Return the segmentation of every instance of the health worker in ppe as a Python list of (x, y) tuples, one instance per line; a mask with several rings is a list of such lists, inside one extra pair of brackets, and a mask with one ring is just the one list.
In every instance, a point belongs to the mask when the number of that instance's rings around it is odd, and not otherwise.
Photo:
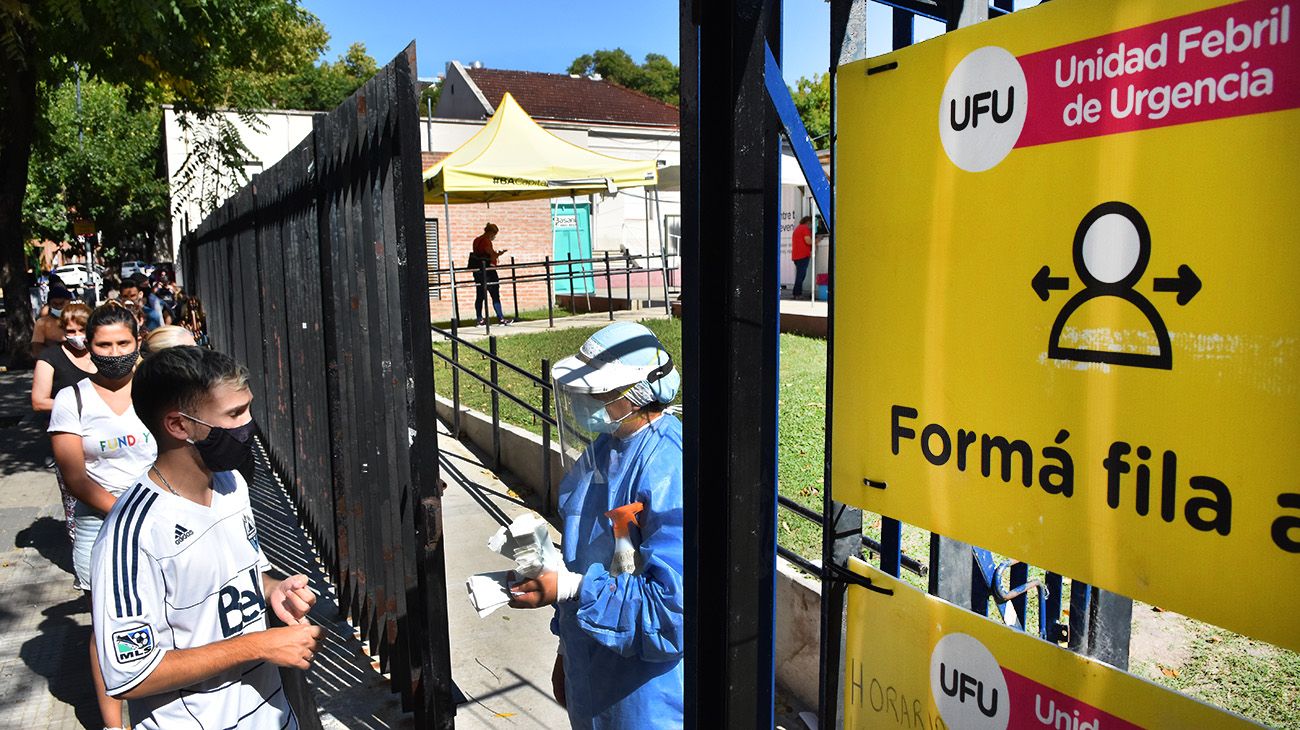
[(514, 608), (529, 608), (555, 604), (552, 630), (560, 637), (553, 678), (556, 699), (567, 708), (572, 728), (680, 728), (683, 723), (683, 655), (684, 649), (682, 443), (682, 422), (665, 411), (680, 389), (680, 376), (657, 337), (642, 324), (622, 322), (607, 326), (590, 337), (575, 354), (552, 367), (563, 455), (572, 462), (560, 486), (558, 509), (562, 518), (564, 570), (547, 572), (512, 586)]

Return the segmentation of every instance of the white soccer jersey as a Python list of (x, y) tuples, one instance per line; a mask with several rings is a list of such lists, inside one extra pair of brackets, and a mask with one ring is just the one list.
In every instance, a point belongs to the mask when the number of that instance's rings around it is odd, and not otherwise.
[[(93, 550), (93, 618), (99, 657), (109, 695), (119, 695), (139, 685), (172, 649), (194, 648), (268, 628), (261, 573), (270, 567), (260, 548), (246, 484), (236, 472), (225, 472), (214, 475), (212, 503), (206, 508), (161, 489), (144, 474), (120, 497), (104, 523)], [(130, 702), (131, 719), (140, 730), (189, 728), (204, 729), (279, 730), (298, 726), (283, 692), (277, 666), (264, 662), (240, 667), (191, 686)]]

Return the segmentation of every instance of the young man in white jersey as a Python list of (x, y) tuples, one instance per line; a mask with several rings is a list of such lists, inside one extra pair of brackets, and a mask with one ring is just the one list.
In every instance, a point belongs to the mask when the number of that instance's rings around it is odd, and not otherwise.
[[(294, 729), (298, 724), (281, 687), (278, 667), (308, 668), (314, 659), (323, 631), (305, 619), (315, 599), (303, 574), (279, 582), (263, 574), (270, 566), (260, 548), (246, 484), (234, 469), (249, 459), (253, 426), (246, 369), (227, 355), (196, 347), (175, 347), (149, 356), (135, 373), (134, 408), (158, 444), (158, 459), (118, 500), (105, 522), (92, 553), (93, 617), (107, 694), (129, 700), (131, 718), (139, 730), (182, 728)], [(272, 610), (287, 626), (267, 629), (267, 610)]]

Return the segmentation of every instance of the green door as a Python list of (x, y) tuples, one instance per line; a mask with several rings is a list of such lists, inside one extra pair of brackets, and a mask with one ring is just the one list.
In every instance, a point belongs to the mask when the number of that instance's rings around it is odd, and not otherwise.
[(591, 259), (592, 245), (589, 204), (555, 203), (551, 208), (553, 235), (553, 259), (558, 265), (551, 267), (555, 278), (554, 291), (558, 294), (588, 294), (594, 292), (593, 266), (589, 263), (566, 264), (568, 260), (579, 261)]

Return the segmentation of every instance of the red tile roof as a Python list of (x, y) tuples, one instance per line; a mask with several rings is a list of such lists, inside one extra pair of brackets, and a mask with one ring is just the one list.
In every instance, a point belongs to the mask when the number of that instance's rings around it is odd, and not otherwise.
[(679, 111), (676, 107), (635, 91), (618, 86), (605, 80), (593, 80), (587, 77), (573, 77), (561, 74), (468, 67), (465, 71), (495, 109), (508, 91), (530, 116), (539, 119), (653, 126), (679, 126)]

